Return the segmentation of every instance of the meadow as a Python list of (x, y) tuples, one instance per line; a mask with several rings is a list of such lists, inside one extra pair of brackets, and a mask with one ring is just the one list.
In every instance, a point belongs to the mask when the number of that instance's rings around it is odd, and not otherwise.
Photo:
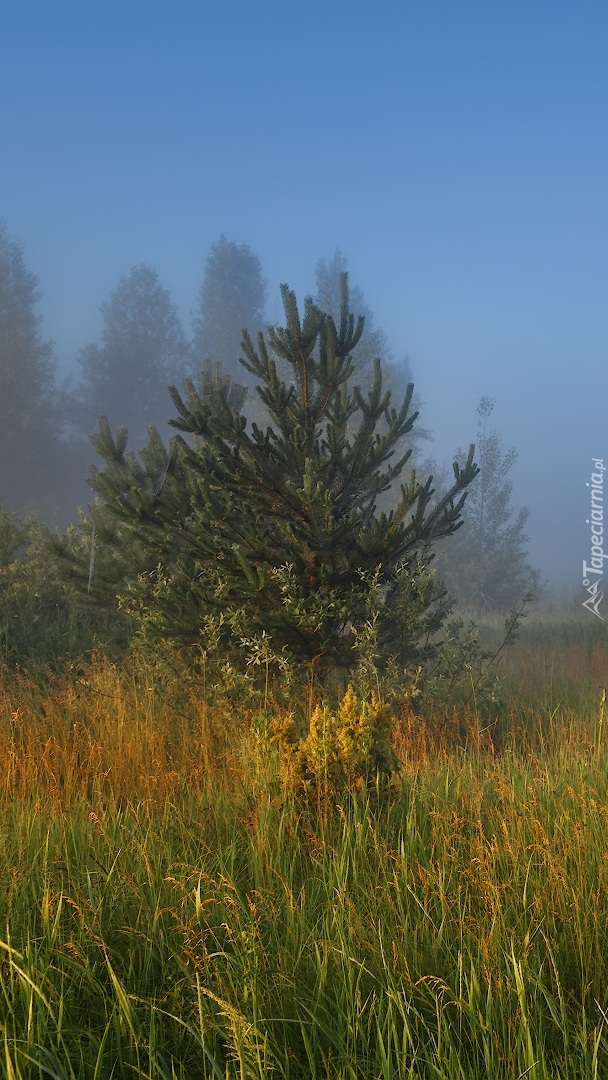
[(184, 678), (143, 653), (115, 662), (100, 650), (57, 671), (4, 665), (0, 678), (0, 1076), (20, 1078), (170, 1078), (380, 1080), (608, 1077), (608, 721), (605, 716), (608, 644), (603, 627), (584, 614), (530, 621), (501, 660), (503, 695), (492, 711), (478, 709), (475, 700), (415, 706), (406, 699), (394, 709), (393, 746), (401, 766), (388, 783), (339, 793), (317, 784), (306, 789), (287, 784), (271, 729), (272, 693), (263, 708), (203, 693), (200, 680)]

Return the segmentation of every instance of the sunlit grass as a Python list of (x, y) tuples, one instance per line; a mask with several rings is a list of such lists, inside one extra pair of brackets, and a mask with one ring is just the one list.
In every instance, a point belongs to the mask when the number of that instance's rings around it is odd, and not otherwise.
[[(120, 668), (101, 656), (59, 678), (4, 672), (0, 692), (0, 854), (0, 1074), (8, 1077), (355, 1078), (580, 1078), (608, 1076), (608, 743), (603, 720), (601, 642), (585, 651), (585, 680), (576, 703), (544, 681), (542, 642), (528, 648), (522, 686), (500, 715), (481, 721), (472, 710), (438, 708), (420, 717), (403, 707), (393, 740), (403, 768), (388, 792), (329, 799), (317, 790), (305, 798), (283, 789), (276, 751), (267, 744), (265, 718), (201, 700), (196, 685), (168, 678), (142, 660)], [(562, 650), (563, 669), (574, 671), (580, 659), (572, 642)]]

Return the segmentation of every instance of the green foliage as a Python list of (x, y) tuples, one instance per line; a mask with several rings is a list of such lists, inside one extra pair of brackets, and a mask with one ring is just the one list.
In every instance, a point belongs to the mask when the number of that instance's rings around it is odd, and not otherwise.
[[(53, 666), (64, 661), (66, 657), (77, 657), (100, 642), (124, 645), (126, 638), (125, 618), (115, 611), (94, 613), (81, 593), (64, 580), (52, 551), (49, 530), (34, 519), (23, 520), (0, 509), (0, 660), (14, 664), (44, 663)], [(82, 534), (70, 529), (63, 538), (63, 543), (77, 559), (84, 556)]]
[[(375, 359), (380, 358), (382, 366), (384, 388), (390, 390), (393, 400), (400, 400), (413, 380), (411, 365), (407, 356), (397, 361), (392, 354), (386, 335), (383, 330), (375, 325), (373, 312), (364, 299), (363, 291), (357, 286), (349, 285), (350, 304), (364, 319), (363, 333), (353, 351), (358, 383), (366, 390), (373, 383)], [(336, 249), (331, 259), (320, 258), (315, 271), (317, 289), (315, 299), (317, 306), (338, 321), (340, 317), (341, 303), (341, 280), (347, 269), (348, 261), (340, 250)], [(397, 450), (401, 455), (409, 446), (416, 450), (420, 442), (429, 438), (429, 433), (417, 424), (409, 433)], [(421, 404), (419, 396), (414, 392), (412, 399), (412, 411), (420, 412)]]
[[(373, 382), (375, 358), (381, 358), (384, 375), (392, 362), (392, 354), (385, 334), (382, 329), (375, 326), (373, 313), (365, 301), (363, 292), (360, 288), (349, 283), (349, 294), (351, 306), (364, 318), (364, 326), (360, 337), (353, 350), (353, 358), (357, 372), (357, 378), (361, 385)], [(343, 253), (337, 248), (330, 259), (320, 258), (315, 269), (316, 287), (315, 303), (323, 311), (332, 316), (337, 323), (340, 319), (342, 299), (342, 277), (347, 272), (348, 262)], [(405, 366), (408, 377), (405, 381), (405, 385), (412, 381), (407, 361)]]
[(522, 598), (519, 607), (509, 612), (497, 641), (490, 645), (483, 642), (479, 625), (471, 619), (453, 618), (447, 622), (441, 644), (435, 656), (424, 672), (420, 671), (410, 691), (411, 700), (419, 699), (427, 704), (432, 701), (444, 708), (453, 703), (467, 706), (472, 705), (478, 714), (484, 718), (494, 716), (504, 705), (503, 687), (498, 665), (505, 652), (516, 640), (532, 599), (531, 593)]
[[(405, 666), (422, 662), (446, 613), (431, 573), (434, 543), (457, 529), (467, 488), (476, 473), (472, 448), (462, 468), (455, 462), (453, 487), (431, 508), (432, 477), (423, 484), (405, 470), (411, 451), (395, 459), (395, 448), (411, 432), (418, 414), (411, 411), (412, 385), (397, 408), (383, 390), (380, 362), (376, 362), (373, 384), (365, 395), (354, 382), (353, 352), (363, 332), (363, 320), (350, 315), (345, 275), (338, 323), (308, 299), (301, 319), (294, 294), (283, 286), (286, 326), (272, 328), (255, 343), (245, 332), (242, 364), (258, 381), (257, 392), (271, 422), (262, 429), (242, 412), (244, 390), (208, 367), (197, 380), (185, 380), (183, 395), (169, 388), (178, 416), (170, 423), (182, 433), (167, 448), (154, 431), (139, 458), (128, 452), (124, 430), (114, 438), (105, 420), (93, 441), (106, 466), (91, 470), (90, 484), (101, 500), (89, 511), (98, 552), (92, 589), (116, 587), (126, 604), (163, 637), (206, 649), (205, 620), (213, 617), (227, 661), (240, 655), (243, 641), (267, 640), (276, 655), (305, 668), (310, 678), (323, 677), (333, 668), (355, 666), (360, 658), (358, 646), (373, 623), (378, 669), (389, 663)], [(376, 499), (396, 481), (402, 482), (398, 505), (389, 513), (377, 512)], [(88, 570), (81, 564), (81, 582)]]

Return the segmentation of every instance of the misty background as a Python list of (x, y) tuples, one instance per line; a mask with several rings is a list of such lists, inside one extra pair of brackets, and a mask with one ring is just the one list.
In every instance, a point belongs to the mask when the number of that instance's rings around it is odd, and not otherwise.
[[(23, 268), (39, 280), (40, 364), (72, 405), (72, 415), (58, 419), (83, 455), (51, 461), (65, 496), (86, 500), (85, 465), (95, 457), (85, 438), (104, 395), (95, 375), (112, 351), (107, 328), (120, 321), (121, 288), (158, 298), (172, 374), (196, 368), (197, 321), (208, 261), (221, 237), (255, 257), (265, 287), (264, 322), (281, 321), (280, 283), (287, 282), (299, 295), (319, 295), (318, 262), (341, 255), (387, 353), (396, 390), (412, 376), (421, 406), (420, 424), (432, 435), (418, 451), (446, 469), (457, 451), (476, 439), (480, 399), (494, 400), (490, 421), (506, 449), (518, 450), (510, 470), (513, 508), (528, 507), (529, 561), (558, 588), (580, 588), (582, 559), (588, 554), (587, 489), (592, 457), (605, 456), (604, 406), (608, 384), (605, 323), (608, 249), (607, 193), (608, 9), (600, 2), (491, 5), (446, 2), (312, 3), (305, 6), (145, 2), (46, 5), (26, 2), (5, 4), (0, 52), (0, 110), (4, 145), (0, 206), (6, 244), (21, 245)], [(4, 472), (28, 470), (22, 458), (2, 464)]]

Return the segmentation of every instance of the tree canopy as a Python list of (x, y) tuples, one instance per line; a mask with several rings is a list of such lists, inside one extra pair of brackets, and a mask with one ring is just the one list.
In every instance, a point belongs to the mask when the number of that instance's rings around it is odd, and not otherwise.
[[(379, 357), (382, 362), (384, 378), (386, 378), (386, 370), (394, 361), (385, 333), (382, 329), (374, 325), (374, 315), (369, 305), (365, 302), (363, 292), (360, 287), (349, 283), (350, 304), (364, 320), (361, 336), (353, 352), (353, 358), (356, 368), (358, 381), (363, 385), (374, 378), (374, 360)], [(347, 273), (348, 261), (340, 249), (336, 249), (330, 259), (323, 257), (319, 259), (315, 270), (316, 286), (315, 302), (320, 309), (332, 316), (335, 320), (339, 320), (341, 307), (341, 282), (343, 274)], [(405, 382), (406, 387), (411, 380), (409, 366), (405, 372), (408, 377)]]
[[(358, 286), (349, 285), (350, 304), (364, 319), (363, 332), (353, 352), (353, 358), (359, 384), (366, 389), (372, 383), (374, 376), (374, 363), (377, 357), (382, 361), (383, 383), (385, 389), (390, 389), (393, 400), (403, 396), (413, 379), (411, 365), (407, 355), (396, 361), (383, 328), (376, 326), (373, 312), (365, 300), (362, 289)], [(347, 258), (340, 249), (336, 249), (330, 259), (320, 258), (315, 269), (316, 285), (315, 303), (336, 320), (340, 318), (341, 292), (341, 281), (343, 274), (347, 273)], [(426, 430), (417, 425), (408, 433), (408, 444), (415, 451), (420, 441), (430, 438)], [(412, 401), (412, 409), (420, 412), (422, 402), (415, 392)]]
[[(107, 422), (93, 441), (106, 466), (92, 469), (90, 483), (100, 500), (90, 509), (99, 551), (92, 588), (107, 589), (113, 573), (132, 608), (144, 614), (160, 635), (203, 647), (210, 637), (220, 641), (226, 656), (242, 656), (244, 648), (263, 641), (275, 656), (295, 661), (320, 675), (335, 666), (355, 664), (362, 643), (373, 632), (378, 663), (412, 664), (421, 658), (445, 615), (430, 567), (435, 542), (457, 530), (466, 491), (477, 470), (471, 449), (463, 467), (454, 462), (454, 484), (432, 508), (432, 477), (422, 484), (407, 468), (410, 450), (398, 457), (394, 449), (415, 425), (417, 414), (411, 407), (413, 385), (396, 405), (382, 387), (381, 363), (375, 362), (373, 384), (365, 393), (356, 385), (353, 355), (365, 324), (349, 312), (347, 281), (343, 274), (341, 311), (338, 321), (307, 298), (301, 316), (293, 291), (282, 286), (286, 325), (272, 327), (255, 342), (246, 331), (242, 343), (242, 366), (257, 379), (257, 391), (269, 418), (268, 426), (248, 425), (242, 388), (210, 369), (170, 391), (177, 415), (171, 422), (180, 433), (167, 448), (154, 432), (138, 458), (127, 450), (126, 431), (113, 435)], [(397, 479), (402, 480), (399, 502), (389, 514), (377, 511), (377, 497)]]

